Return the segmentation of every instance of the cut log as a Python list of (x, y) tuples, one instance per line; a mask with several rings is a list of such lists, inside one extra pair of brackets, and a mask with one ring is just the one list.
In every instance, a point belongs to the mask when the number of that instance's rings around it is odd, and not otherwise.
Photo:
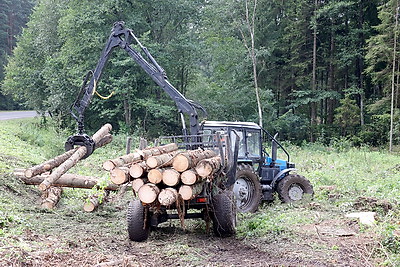
[(177, 144), (173, 143), (169, 143), (171, 144), (168, 144), (161, 146), (150, 148), (144, 150), (138, 151), (143, 157), (144, 160), (146, 160), (150, 157), (172, 152), (178, 150), (178, 148)]
[(173, 163), (172, 165), (174, 169), (180, 172), (187, 170), (196, 166), (198, 162), (199, 162), (204, 159), (214, 157), (217, 155), (214, 151), (210, 150), (205, 150), (197, 149), (199, 150), (186, 151), (188, 152), (181, 153), (174, 158)]
[(105, 136), (109, 134), (109, 133), (112, 129), (112, 125), (108, 123), (104, 125), (92, 136), (92, 138), (95, 144), (101, 142), (99, 141), (105, 137)]
[(166, 189), (162, 189), (158, 196), (158, 201), (159, 201), (161, 205), (168, 206), (169, 206), (176, 202), (177, 201), (178, 193), (176, 189), (172, 188), (164, 188)]
[(127, 155), (122, 156), (112, 160), (108, 160), (103, 163), (103, 168), (108, 171), (109, 171), (117, 167), (120, 167), (136, 161), (138, 161), (142, 159), (142, 157), (138, 152), (134, 152)]
[(138, 178), (144, 176), (147, 171), (148, 167), (144, 161), (143, 161), (136, 163), (132, 164), (129, 171), (130, 175), (134, 178)]
[[(64, 162), (56, 169), (39, 185), (39, 190), (43, 191), (47, 189), (53, 184), (82, 158), (86, 155), (87, 150), (85, 146), (81, 146)], [(103, 137), (109, 133), (112, 128), (110, 124), (106, 124), (98, 130), (93, 136), (92, 138), (95, 143), (98, 143)]]
[[(90, 189), (96, 187), (99, 180), (100, 179), (95, 177), (89, 176), (85, 176), (73, 174), (63, 174), (52, 186), (65, 187), (79, 188)], [(42, 183), (50, 174), (44, 174), (30, 178), (26, 178), (23, 174), (16, 176), (26, 184), (31, 185), (38, 185)], [(113, 184), (109, 184), (103, 189), (108, 190), (115, 191), (119, 190), (119, 186)]]
[(182, 183), (188, 185), (192, 185), (203, 180), (203, 178), (198, 175), (195, 170), (196, 169), (190, 169), (181, 173), (181, 179)]
[(135, 179), (131, 182), (132, 188), (132, 190), (136, 193), (138, 192), (141, 187), (142, 186), (149, 181), (145, 178), (137, 178)]
[(178, 154), (178, 151), (174, 151), (169, 153), (159, 155), (157, 156), (151, 156), (146, 160), (146, 164), (147, 164), (149, 168), (153, 168), (162, 167), (172, 166), (172, 161), (174, 157)]
[(159, 194), (160, 190), (155, 184), (148, 183), (141, 186), (138, 192), (138, 196), (141, 201), (146, 204), (150, 204), (154, 202), (157, 198), (158, 194)]
[(41, 164), (34, 166), (30, 168), (25, 171), (25, 177), (30, 178), (39, 174), (41, 174), (59, 166), (63, 163), (75, 153), (78, 148), (77, 148), (70, 150), (60, 155)]
[(57, 187), (51, 186), (51, 187), (42, 193), (42, 198), (41, 207), (44, 208), (51, 209), (55, 208), (61, 197), (62, 191), (63, 191), (61, 187)]
[(156, 184), (160, 183), (163, 179), (163, 173), (164, 169), (153, 169), (149, 171), (147, 176), (150, 182), (154, 184)]
[(111, 134), (106, 134), (105, 136), (96, 143), (95, 144), (95, 149), (97, 149), (106, 145), (110, 143), (111, 141), (112, 143), (113, 138)]
[(120, 185), (125, 183), (129, 181), (130, 177), (129, 170), (129, 168), (125, 167), (117, 167), (111, 170), (110, 169), (111, 182), (117, 185)]
[(180, 173), (177, 171), (171, 168), (165, 168), (162, 174), (162, 179), (163, 183), (171, 187), (177, 185), (180, 181)]
[(86, 199), (84, 204), (83, 206), (83, 210), (86, 212), (91, 212), (95, 211), (98, 207), (100, 203), (99, 202), (98, 196), (94, 195), (90, 196)]
[(208, 177), (220, 169), (221, 165), (221, 159), (219, 156), (208, 159), (205, 159), (199, 162), (196, 167), (195, 169), (199, 176), (202, 177)]
[(181, 196), (183, 200), (190, 200), (192, 199), (202, 192), (204, 183), (196, 183), (198, 184), (190, 185), (182, 185), (179, 189), (179, 193)]

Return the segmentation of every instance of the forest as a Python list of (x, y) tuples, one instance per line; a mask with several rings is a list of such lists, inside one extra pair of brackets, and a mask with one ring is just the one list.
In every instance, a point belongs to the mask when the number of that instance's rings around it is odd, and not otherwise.
[[(398, 38), (399, 0), (251, 0), (239, 1), (217, 0), (176, 0), (160, 1), (138, 0), (91, 1), (85, 0), (0, 0), (0, 77), (1, 81), (0, 109), (31, 109), (50, 114), (61, 128), (74, 128), (68, 108), (76, 97), (86, 72), (95, 67), (114, 22), (123, 20), (166, 71), (170, 81), (182, 94), (204, 106), (208, 113), (208, 120), (250, 121), (258, 123), (271, 132), (280, 132), (280, 138), (299, 144), (310, 141), (328, 144), (334, 140), (347, 140), (354, 145), (395, 146), (400, 143), (400, 97), (399, 93), (400, 65)], [(116, 92), (108, 101), (94, 96), (86, 116), (87, 129), (96, 129), (106, 122), (111, 122), (117, 131), (152, 137), (180, 132), (179, 114), (174, 103), (123, 50), (114, 49), (97, 89), (102, 96)]]

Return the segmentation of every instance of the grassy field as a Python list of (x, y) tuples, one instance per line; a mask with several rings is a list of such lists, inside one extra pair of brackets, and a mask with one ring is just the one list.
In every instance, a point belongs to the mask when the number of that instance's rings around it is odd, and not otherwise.
[[(291, 161), (295, 162), (299, 173), (307, 177), (314, 186), (315, 194), (312, 200), (286, 205), (276, 201), (272, 204), (264, 203), (256, 214), (239, 214), (237, 238), (222, 241), (206, 233), (204, 223), (199, 221), (188, 222), (185, 231), (174, 222), (154, 233), (146, 244), (136, 245), (126, 239), (125, 209), (131, 195), (120, 198), (114, 195), (115, 201), (106, 205), (97, 212), (90, 214), (81, 212), (83, 200), (90, 190), (65, 190), (58, 208), (53, 211), (42, 210), (38, 205), (39, 191), (33, 187), (24, 185), (11, 174), (15, 168), (25, 168), (60, 154), (63, 150), (63, 144), (69, 134), (57, 131), (51, 124), (42, 125), (39, 119), (23, 120), (0, 121), (0, 259), (0, 266), (52, 266), (74, 264), (89, 266), (104, 260), (104, 254), (118, 252), (134, 265), (203, 265), (232, 266), (261, 263), (257, 260), (268, 260), (268, 264), (286, 266), (400, 266), (400, 155), (365, 147), (353, 149), (347, 141), (334, 141), (329, 147), (318, 144), (306, 144), (300, 147), (287, 144), (287, 150), (291, 152)], [(123, 154), (125, 149), (125, 136), (116, 136), (112, 144), (95, 151), (92, 156), (78, 164), (71, 172), (107, 178), (108, 174), (100, 169), (104, 160)], [(376, 211), (376, 223), (372, 226), (365, 226), (356, 219), (344, 217), (348, 213), (357, 211)], [(158, 253), (159, 257), (151, 261), (146, 257), (150, 253)], [(175, 238), (174, 243), (169, 242), (170, 235)]]

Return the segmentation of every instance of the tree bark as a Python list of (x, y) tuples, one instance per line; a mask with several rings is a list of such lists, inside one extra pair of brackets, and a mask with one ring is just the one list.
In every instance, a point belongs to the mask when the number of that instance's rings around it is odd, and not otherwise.
[(192, 185), (198, 182), (203, 180), (202, 177), (201, 177), (196, 173), (195, 169), (190, 169), (181, 173), (181, 179), (182, 183), (188, 185)]
[[(73, 174), (63, 174), (52, 186), (79, 188), (90, 189), (97, 186), (99, 179), (95, 177), (89, 176), (85, 176)], [(49, 175), (44, 174), (36, 176), (30, 178), (26, 178), (22, 173), (15, 172), (14, 174), (21, 180), (26, 184), (31, 185), (38, 185), (42, 183)], [(119, 186), (112, 184), (108, 184), (104, 189), (106, 190), (117, 191), (119, 188)]]
[(141, 186), (138, 192), (138, 196), (141, 201), (146, 204), (150, 204), (154, 202), (157, 198), (158, 194), (160, 193), (160, 189), (155, 185), (150, 183), (148, 183)]
[(204, 183), (196, 183), (198, 184), (190, 185), (182, 185), (179, 189), (179, 193), (181, 196), (183, 200), (190, 200), (192, 199), (202, 192)]
[(130, 175), (134, 178), (138, 178), (144, 176), (148, 169), (148, 167), (144, 161), (143, 161), (136, 163), (132, 164), (129, 171)]
[(55, 208), (61, 197), (62, 191), (63, 191), (61, 187), (57, 187), (51, 186), (51, 187), (42, 193), (42, 198), (41, 207), (44, 208), (51, 209)]
[(207, 177), (211, 176), (214, 173), (220, 169), (221, 165), (221, 159), (219, 156), (208, 159), (205, 159), (199, 162), (197, 165), (195, 169), (199, 176), (204, 178)]
[(176, 189), (172, 188), (164, 188), (166, 189), (162, 189), (158, 196), (158, 201), (159, 201), (161, 205), (168, 206), (169, 206), (176, 202), (176, 201), (178, 197), (178, 193)]
[(153, 168), (162, 167), (172, 166), (172, 162), (174, 157), (178, 154), (178, 151), (174, 151), (169, 153), (159, 155), (157, 156), (152, 156), (147, 159), (146, 162), (149, 168)]
[(107, 134), (96, 143), (95, 144), (95, 149), (97, 149), (106, 145), (110, 143), (111, 141), (112, 143), (113, 138), (111, 134)]
[(170, 168), (168, 168), (164, 170), (162, 176), (163, 176), (162, 179), (163, 183), (169, 186), (174, 186), (178, 184), (180, 180), (180, 173), (174, 169)]
[(186, 151), (188, 152), (181, 153), (175, 156), (174, 160), (172, 165), (174, 169), (180, 172), (187, 170), (196, 166), (198, 162), (199, 162), (204, 159), (214, 157), (217, 155), (214, 151), (210, 150), (205, 150), (205, 151), (198, 149), (199, 150)]
[(110, 171), (115, 168), (123, 166), (133, 162), (142, 160), (142, 156), (137, 152), (136, 152), (125, 155), (114, 159), (105, 161), (103, 164), (103, 168), (108, 171)]
[(177, 144), (173, 143), (172, 143), (161, 146), (151, 148), (139, 151), (138, 151), (142, 156), (144, 160), (146, 160), (150, 157), (159, 155), (171, 152), (178, 150), (178, 148)]
[(163, 179), (163, 175), (164, 169), (153, 169), (149, 171), (147, 177), (150, 183), (156, 184), (160, 183)]
[[(47, 189), (64, 174), (72, 167), (83, 157), (84, 157), (87, 151), (86, 147), (82, 146), (81, 146), (64, 162), (55, 170), (39, 185), (39, 190), (43, 191)], [(92, 137), (94, 143), (98, 143), (101, 139), (111, 131), (112, 127), (110, 124), (106, 124), (100, 128)]]
[(54, 158), (40, 164), (32, 167), (26, 170), (25, 171), (25, 176), (28, 178), (41, 174), (54, 168), (59, 166), (63, 163), (69, 158), (76, 152), (78, 148), (74, 148), (74, 149), (68, 151)]
[(129, 168), (125, 167), (117, 167), (111, 170), (110, 169), (111, 182), (117, 185), (120, 185), (125, 183), (129, 181), (130, 177), (129, 170)]

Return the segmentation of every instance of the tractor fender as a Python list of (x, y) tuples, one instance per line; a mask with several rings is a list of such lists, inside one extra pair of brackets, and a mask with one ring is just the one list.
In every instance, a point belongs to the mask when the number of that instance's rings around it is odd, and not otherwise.
[(274, 188), (276, 183), (277, 182), (282, 179), (283, 179), (284, 176), (282, 175), (289, 173), (291, 171), (295, 171), (298, 169), (294, 168), (288, 168), (286, 169), (285, 169), (276, 174), (271, 183), (271, 188)]

